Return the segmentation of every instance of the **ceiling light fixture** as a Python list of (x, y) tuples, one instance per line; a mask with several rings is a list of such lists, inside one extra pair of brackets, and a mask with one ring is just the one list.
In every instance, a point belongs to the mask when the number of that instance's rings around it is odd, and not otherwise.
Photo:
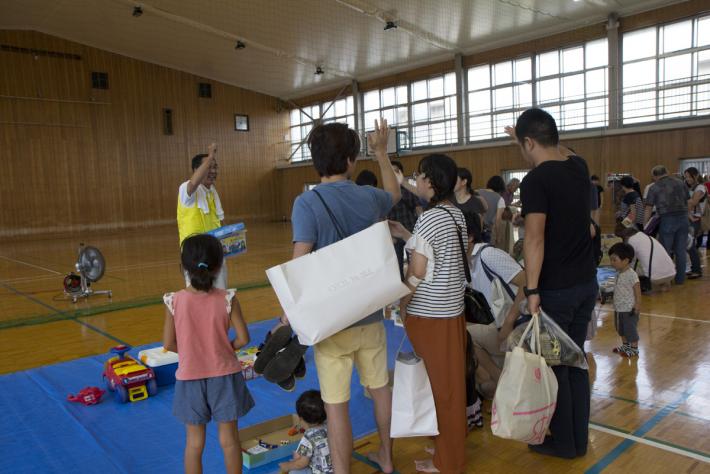
[(397, 24), (393, 21), (386, 21), (385, 28), (384, 26), (384, 31), (391, 30), (389, 29), (394, 29), (398, 28)]
[(132, 14), (132, 16), (137, 18), (141, 16), (143, 14), (143, 10), (141, 6), (134, 6)]
[(316, 75), (320, 75), (324, 74), (324, 71), (320, 65), (318, 65), (317, 67), (316, 65), (316, 70), (314, 74)]
[(245, 43), (241, 41), (237, 41), (236, 46), (235, 44), (235, 49), (237, 49), (237, 50), (246, 48), (246, 44)]

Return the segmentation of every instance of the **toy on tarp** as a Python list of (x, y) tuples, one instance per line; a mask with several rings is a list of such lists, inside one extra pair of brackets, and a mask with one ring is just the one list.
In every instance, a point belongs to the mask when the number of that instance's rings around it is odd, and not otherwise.
[(139, 360), (145, 365), (153, 370), (155, 377), (158, 386), (162, 386), (174, 384), (176, 380), (175, 376), (178, 366), (178, 354), (174, 352), (166, 350), (163, 346), (141, 350), (138, 354)]
[(249, 469), (260, 467), (269, 463), (290, 458), (300, 442), (301, 429), (299, 425), (300, 421), (297, 415), (292, 414), (265, 421), (249, 427), (240, 429), (239, 433), (243, 454), (243, 465)]
[(154, 396), (157, 392), (157, 384), (153, 370), (145, 366), (135, 359), (125, 353), (132, 348), (126, 345), (120, 345), (111, 349), (111, 353), (118, 355), (111, 358), (105, 362), (104, 370), (102, 375), (108, 389), (114, 392), (116, 400), (121, 403), (125, 403), (128, 401), (134, 402), (148, 398), (148, 396)]
[(71, 402), (77, 402), (81, 403), (86, 406), (94, 405), (99, 403), (105, 391), (97, 387), (86, 387), (76, 394), (78, 395), (69, 394), (66, 399)]
[(247, 252), (246, 235), (246, 229), (244, 223), (235, 223), (237, 224), (226, 225), (210, 231), (207, 233), (216, 237), (221, 242), (223, 249), (224, 257), (231, 257)]
[(244, 348), (235, 352), (240, 363), (244, 380), (251, 380), (260, 377), (260, 374), (256, 373), (254, 369), (254, 365), (258, 351), (260, 350), (255, 346)]

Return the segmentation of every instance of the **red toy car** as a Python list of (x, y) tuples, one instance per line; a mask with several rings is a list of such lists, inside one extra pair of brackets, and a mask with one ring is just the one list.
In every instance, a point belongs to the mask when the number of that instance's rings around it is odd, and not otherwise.
[(120, 345), (111, 349), (111, 353), (118, 354), (106, 361), (104, 370), (102, 375), (105, 383), (109, 391), (115, 392), (115, 397), (118, 402), (123, 403), (129, 401), (133, 402), (145, 399), (149, 396), (154, 396), (157, 392), (157, 384), (153, 370), (145, 366), (141, 362), (126, 354), (132, 347), (124, 345)]

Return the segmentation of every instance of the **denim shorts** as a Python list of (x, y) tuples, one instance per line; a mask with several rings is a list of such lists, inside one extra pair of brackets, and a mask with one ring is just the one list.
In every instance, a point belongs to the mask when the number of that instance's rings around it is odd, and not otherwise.
[(244, 380), (242, 372), (222, 376), (192, 380), (176, 380), (175, 393), (173, 403), (173, 415), (183, 423), (196, 425), (205, 424), (212, 420), (216, 422), (230, 422), (242, 417), (254, 406), (254, 402)]

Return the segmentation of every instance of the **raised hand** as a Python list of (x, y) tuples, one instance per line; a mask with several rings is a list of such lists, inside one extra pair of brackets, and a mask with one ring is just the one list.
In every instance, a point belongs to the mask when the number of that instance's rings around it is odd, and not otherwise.
[(376, 153), (387, 153), (387, 146), (389, 133), (390, 131), (386, 119), (381, 118), (379, 122), (375, 119), (375, 131), (369, 134), (369, 140), (372, 150)]

